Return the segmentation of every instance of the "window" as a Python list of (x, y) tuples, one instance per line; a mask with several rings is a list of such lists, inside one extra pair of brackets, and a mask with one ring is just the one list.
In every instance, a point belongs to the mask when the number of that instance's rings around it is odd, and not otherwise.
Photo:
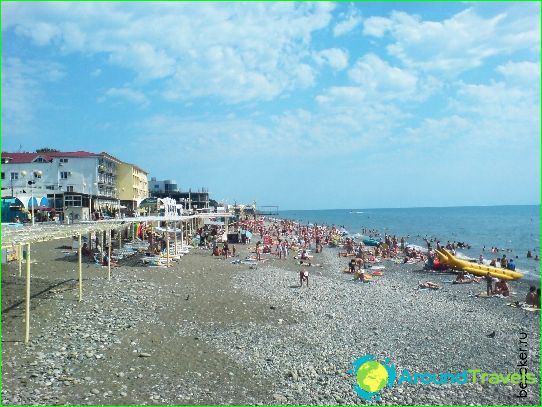
[(72, 185), (68, 185), (67, 188), (67, 192), (74, 192), (74, 186)]
[(66, 163), (68, 162), (68, 158), (60, 158), (59, 161), (61, 163)]
[(48, 161), (44, 159), (44, 158), (40, 156), (38, 157), (34, 160), (34, 162), (39, 163), (44, 163)]
[(69, 172), (63, 171), (61, 172), (60, 173), (60, 178), (63, 179), (67, 179), (69, 174)]
[(159, 189), (159, 185), (157, 184), (155, 184), (154, 187), (155, 189)]
[(82, 205), (82, 196), (78, 195), (65, 195), (65, 206), (68, 207), (81, 207)]
[(18, 175), (20, 175), (16, 172), (11, 172), (11, 180), (17, 180), (19, 179)]
[(45, 188), (48, 190), (55, 190), (55, 185), (47, 185)]

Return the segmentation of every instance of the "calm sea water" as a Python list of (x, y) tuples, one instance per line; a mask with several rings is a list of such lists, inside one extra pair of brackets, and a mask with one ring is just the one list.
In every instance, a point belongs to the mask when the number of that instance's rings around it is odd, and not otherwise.
[[(408, 237), (406, 242), (426, 247), (423, 237), (438, 238), (444, 245), (448, 241), (461, 241), (472, 245), (471, 249), (459, 249), (460, 253), (476, 259), (482, 252), (486, 259), (497, 256), (490, 253), (490, 248), (495, 246), (501, 249), (510, 249), (512, 252), (504, 252), (509, 258), (513, 257), (518, 268), (534, 277), (539, 275), (540, 263), (526, 257), (527, 251), (540, 255), (540, 205), (523, 205), (516, 206), (466, 207), (432, 208), (318, 210), (302, 210), (280, 211), (280, 217), (308, 223), (343, 225), (351, 235), (361, 232), (362, 227), (378, 230), (381, 234), (385, 233)], [(503, 252), (499, 252), (499, 258)], [(486, 250), (482, 251), (484, 245)]]

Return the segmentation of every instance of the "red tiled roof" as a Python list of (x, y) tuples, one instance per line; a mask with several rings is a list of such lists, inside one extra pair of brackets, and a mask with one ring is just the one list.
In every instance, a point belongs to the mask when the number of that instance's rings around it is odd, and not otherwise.
[(36, 158), (40, 156), (47, 160), (52, 160), (52, 158), (75, 158), (96, 157), (102, 155), (83, 151), (77, 151), (75, 152), (64, 152), (28, 153), (16, 153), (2, 152), (2, 159), (8, 158), (12, 159), (8, 162), (16, 164), (21, 163), (29, 163), (33, 162)]

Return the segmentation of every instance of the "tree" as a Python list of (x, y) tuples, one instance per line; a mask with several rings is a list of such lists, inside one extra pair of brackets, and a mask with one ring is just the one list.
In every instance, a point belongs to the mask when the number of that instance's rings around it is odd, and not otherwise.
[(59, 152), (59, 150), (51, 148), (45, 147), (46, 148), (42, 148), (36, 149), (36, 153), (40, 153), (55, 152)]

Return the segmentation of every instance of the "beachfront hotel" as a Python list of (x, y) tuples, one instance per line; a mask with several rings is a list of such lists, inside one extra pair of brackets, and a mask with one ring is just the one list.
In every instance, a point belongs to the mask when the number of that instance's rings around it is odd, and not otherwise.
[(51, 208), (67, 217), (77, 220), (88, 220), (93, 211), (120, 209), (119, 193), (117, 177), (118, 167), (123, 162), (106, 152), (96, 153), (83, 151), (69, 152), (46, 152), (18, 153), (2, 152), (2, 198), (13, 197), (25, 208), (29, 210), (33, 207), (42, 209)]
[(149, 196), (149, 188), (147, 176), (147, 172), (134, 164), (121, 162), (118, 166), (118, 175), (117, 175), (120, 206), (122, 209), (126, 209), (129, 213), (134, 213), (142, 201)]

